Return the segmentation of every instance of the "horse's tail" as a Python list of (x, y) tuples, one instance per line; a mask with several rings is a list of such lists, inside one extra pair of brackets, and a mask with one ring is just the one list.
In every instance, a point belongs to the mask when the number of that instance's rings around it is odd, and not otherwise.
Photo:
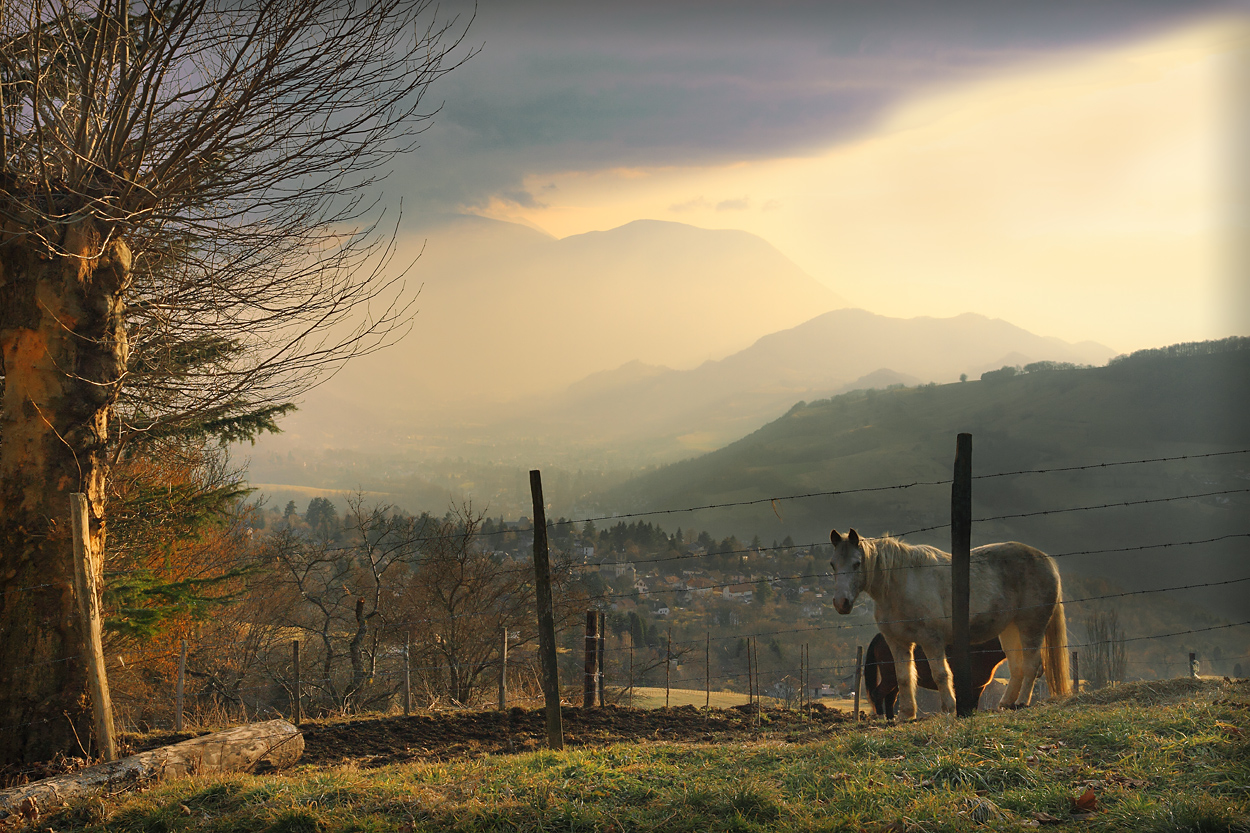
[(864, 686), (869, 697), (875, 704), (879, 702), (882, 695), (879, 692), (881, 681), (879, 674), (880, 662), (878, 649), (885, 646), (883, 636), (878, 633), (870, 643), (865, 653), (862, 671)]
[(1044, 635), (1043, 646), (1043, 665), (1048, 687), (1052, 697), (1060, 697), (1070, 695), (1072, 688), (1070, 665), (1067, 641), (1066, 620), (1063, 603), (1060, 599), (1056, 604)]

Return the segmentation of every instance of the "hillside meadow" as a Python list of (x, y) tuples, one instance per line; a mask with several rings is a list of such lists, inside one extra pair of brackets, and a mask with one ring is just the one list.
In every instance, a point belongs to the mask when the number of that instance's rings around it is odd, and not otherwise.
[(967, 719), (936, 718), (898, 727), (875, 721), (859, 726), (771, 731), (766, 711), (756, 741), (728, 743), (646, 741), (384, 766), (303, 766), (278, 774), (187, 779), (133, 792), (84, 800), (26, 824), (24, 829), (67, 831), (466, 831), (876, 831), (880, 832), (1049, 828), (1096, 831), (1250, 831), (1250, 682), (1187, 679), (1127, 684), (1015, 712), (979, 714)]

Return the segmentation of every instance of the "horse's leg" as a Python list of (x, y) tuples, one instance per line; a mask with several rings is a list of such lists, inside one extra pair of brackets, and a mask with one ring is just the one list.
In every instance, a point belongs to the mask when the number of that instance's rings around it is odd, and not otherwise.
[(898, 690), (898, 715), (903, 721), (914, 720), (917, 712), (915, 689), (915, 669), (912, 655), (913, 643), (904, 643), (887, 640), (889, 647), (894, 658), (894, 667)]
[(941, 701), (941, 709), (943, 713), (952, 713), (956, 711), (956, 705), (953, 687), (953, 678), (950, 672), (945, 653), (945, 643), (938, 638), (928, 637), (919, 647), (923, 650), (928, 660), (928, 665), (935, 690), (939, 693)]
[(1009, 708), (1015, 705), (1023, 683), (1023, 658), (1019, 633), (1014, 623), (1010, 623), (1000, 634), (999, 638), (1009, 666), (1010, 678), (1006, 688), (998, 704), (999, 709)]
[(1033, 691), (1036, 680), (1042, 667), (1042, 660), (1040, 646), (1034, 648), (1026, 646), (1022, 652), (1024, 671), (1020, 694), (1017, 702), (1018, 706), (1026, 706), (1030, 704)]

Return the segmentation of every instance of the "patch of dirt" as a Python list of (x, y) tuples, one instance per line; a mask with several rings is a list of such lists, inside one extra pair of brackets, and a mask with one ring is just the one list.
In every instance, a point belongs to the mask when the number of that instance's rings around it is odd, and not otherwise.
[[(533, 751), (546, 747), (545, 711), (514, 708), (508, 711), (451, 712), (305, 723), (301, 726), (306, 744), (301, 765), (333, 765), (350, 762), (367, 768), (408, 761), (427, 761)], [(610, 706), (591, 709), (565, 707), (562, 711), (562, 728), (565, 747), (600, 746), (622, 741), (715, 742), (764, 739), (798, 741), (810, 739), (851, 724), (851, 714), (815, 706), (809, 719), (801, 712), (767, 708), (759, 716), (751, 706), (705, 711), (692, 706), (640, 710)]]

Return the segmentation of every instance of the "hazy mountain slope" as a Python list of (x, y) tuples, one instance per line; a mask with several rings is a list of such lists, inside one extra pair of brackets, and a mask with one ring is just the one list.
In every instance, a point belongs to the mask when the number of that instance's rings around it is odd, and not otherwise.
[(764, 336), (748, 348), (719, 361), (709, 361), (692, 370), (678, 371), (630, 363), (613, 372), (601, 373), (517, 415), (483, 428), (483, 432), (532, 439), (549, 434), (555, 441), (607, 445), (640, 444), (662, 460), (717, 448), (757, 428), (799, 400), (822, 397), (856, 388), (887, 387), (892, 384), (956, 380), (962, 372), (977, 377), (985, 369), (1041, 360), (1102, 364), (1114, 354), (1108, 347), (1088, 342), (1074, 345), (1057, 339), (1041, 337), (1003, 321), (972, 314), (945, 319), (894, 319), (855, 308), (828, 312), (795, 327)]
[[(1129, 360), (1102, 368), (1041, 372), (1010, 378), (847, 395), (798, 407), (734, 444), (703, 457), (661, 468), (605, 494), (602, 503), (618, 513), (757, 500), (782, 495), (857, 489), (950, 479), (956, 433), (973, 433), (974, 474), (1250, 449), (1250, 424), (1243, 418), (1250, 403), (1250, 350), (1223, 354)], [(1188, 500), (974, 523), (974, 544), (1019, 539), (1053, 552), (1152, 545), (1250, 533), (1250, 500), (1243, 492)], [(1184, 461), (988, 479), (974, 483), (974, 518), (1250, 488), (1250, 453)], [(744, 536), (757, 533), (767, 541), (790, 534), (800, 541), (824, 541), (830, 527), (856, 527), (866, 535), (946, 524), (949, 520), (949, 486), (916, 486), (667, 516), (670, 523)], [(1245, 536), (1208, 545), (1092, 555), (1064, 561), (1064, 569), (1112, 577), (1133, 588), (1237, 577), (1245, 572)], [(1236, 585), (1207, 593), (1227, 611), (1246, 598), (1245, 587)], [(948, 529), (908, 537), (949, 547)]]
[[(399, 406), (424, 405), (424, 396), (443, 401), (497, 401), (562, 387), (588, 375), (632, 361), (686, 367), (739, 350), (759, 337), (845, 305), (845, 300), (811, 277), (764, 240), (746, 232), (709, 230), (671, 222), (637, 221), (615, 229), (557, 240), (518, 225), (474, 217), (446, 220), (405, 241), (405, 252), (422, 252), (409, 277), (422, 285), (414, 330), (397, 345), (352, 366), (353, 387), (372, 382)], [(408, 404), (408, 390), (422, 392)]]

